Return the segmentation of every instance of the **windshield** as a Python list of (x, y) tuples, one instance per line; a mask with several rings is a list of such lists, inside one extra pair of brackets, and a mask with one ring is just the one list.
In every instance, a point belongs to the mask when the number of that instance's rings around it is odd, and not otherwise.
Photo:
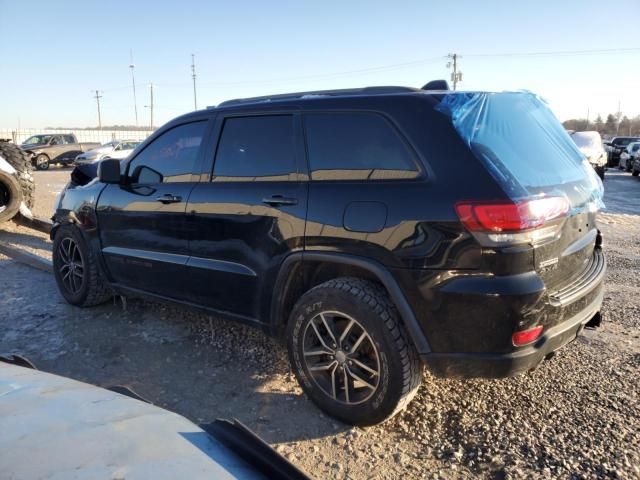
[(623, 147), (628, 145), (632, 142), (634, 142), (638, 140), (637, 138), (617, 138), (612, 142), (614, 145)]
[(28, 145), (45, 144), (49, 143), (49, 142), (53, 135), (35, 135), (30, 137), (22, 144)]
[(111, 141), (101, 145), (101, 147), (114, 147), (119, 143), (116, 141)]
[(526, 92), (485, 93), (448, 93), (436, 108), (440, 111), (450, 115), (454, 126), (459, 134), (512, 199), (560, 193), (566, 195), (574, 206), (585, 206), (593, 200), (600, 206), (603, 191), (601, 183), (581, 152), (555, 116), (543, 101), (536, 95)]
[(628, 148), (631, 152), (635, 152), (639, 150), (640, 148), (640, 143), (636, 143), (638, 142), (630, 144)]
[(602, 143), (599, 133), (594, 131), (595, 132), (577, 132), (573, 133), (571, 137), (575, 143), (579, 148), (594, 149), (600, 147)]

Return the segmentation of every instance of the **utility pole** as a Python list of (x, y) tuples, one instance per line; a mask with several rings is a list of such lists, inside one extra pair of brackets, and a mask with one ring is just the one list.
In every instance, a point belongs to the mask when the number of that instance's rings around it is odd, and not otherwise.
[(99, 126), (99, 130), (103, 129), (102, 128), (101, 121), (100, 98), (102, 98), (102, 95), (100, 95), (98, 90), (95, 90), (95, 96), (97, 103), (97, 107)]
[(195, 61), (195, 57), (193, 53), (192, 56), (192, 62), (191, 66), (192, 72), (193, 85), (194, 103), (194, 110), (197, 110), (196, 88), (196, 80)]
[(153, 87), (153, 83), (150, 83), (150, 127), (152, 131), (153, 129), (153, 116), (154, 106)]
[(453, 90), (455, 91), (457, 87), (458, 82), (462, 81), (462, 72), (458, 72), (458, 67), (457, 62), (459, 58), (463, 58), (459, 55), (455, 53), (451, 54), (446, 57), (453, 60), (447, 63), (447, 68), (452, 68), (451, 79), (453, 86)]
[(588, 130), (589, 124), (590, 110), (589, 106), (587, 110), (586, 125), (585, 130)]
[(622, 116), (621, 111), (620, 105), (620, 101), (618, 101), (618, 108), (616, 116), (617, 116), (616, 121), (617, 119), (616, 128), (616, 135), (618, 135)]
[(131, 49), (130, 52), (130, 63), (129, 67), (131, 70), (132, 81), (133, 93), (134, 105), (135, 119), (135, 123), (137, 127), (138, 125), (138, 115), (137, 108), (136, 89), (134, 72), (135, 66), (133, 62), (132, 51)]

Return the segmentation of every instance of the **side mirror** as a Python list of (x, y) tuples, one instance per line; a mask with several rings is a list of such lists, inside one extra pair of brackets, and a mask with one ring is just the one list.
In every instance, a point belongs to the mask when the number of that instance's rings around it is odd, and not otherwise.
[(98, 177), (100, 182), (110, 184), (119, 184), (121, 180), (120, 167), (120, 161), (116, 159), (105, 159), (100, 162), (98, 166)]

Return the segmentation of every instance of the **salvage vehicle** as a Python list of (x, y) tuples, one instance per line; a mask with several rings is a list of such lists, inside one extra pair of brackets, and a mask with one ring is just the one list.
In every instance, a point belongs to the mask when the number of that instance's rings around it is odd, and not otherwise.
[(640, 137), (629, 137), (619, 136), (613, 138), (605, 143), (606, 148), (608, 152), (608, 167), (618, 167), (619, 165), (620, 156), (629, 144), (633, 142), (640, 141)]
[(0, 358), (0, 452), (0, 470), (4, 479), (126, 479), (230, 479), (251, 480), (275, 478), (305, 480), (309, 478), (238, 421), (219, 420), (198, 426), (181, 416), (151, 404), (126, 386), (116, 386), (106, 389), (37, 370), (26, 358), (13, 355)]
[(0, 223), (13, 219), (16, 215), (21, 214), (28, 217), (32, 216), (31, 209), (34, 205), (35, 197), (35, 184), (32, 172), (31, 159), (17, 146), (7, 141), (0, 141)]
[(98, 148), (88, 151), (75, 157), (74, 163), (77, 164), (89, 163), (106, 158), (124, 159), (142, 142), (138, 140), (114, 140), (104, 144)]
[(52, 229), (54, 274), (60, 292), (69, 304), (85, 307), (102, 303), (115, 294), (141, 296), (177, 303), (256, 326), (286, 341), (291, 365), (304, 391), (323, 411), (349, 424), (372, 425), (390, 418), (408, 404), (421, 382), (423, 363), (438, 377), (503, 377), (529, 371), (576, 338), (585, 327), (599, 324), (605, 266), (595, 215), (602, 205), (603, 184), (546, 104), (529, 92), (457, 92), (399, 87), (367, 87), (358, 89), (308, 92), (233, 100), (179, 117), (154, 132), (126, 161), (103, 160), (96, 166), (98, 178), (80, 170), (59, 198)]
[(573, 140), (592, 166), (600, 178), (604, 180), (606, 165), (607, 167), (608, 155), (603, 146), (601, 135), (596, 131), (583, 131), (581, 132), (574, 132), (570, 133)]
[(640, 154), (640, 142), (633, 142), (628, 144), (624, 151), (620, 155), (619, 165), (619, 169), (623, 170), (631, 173), (634, 159)]
[(74, 134), (45, 134), (41, 135), (34, 135), (25, 140), (20, 146), (31, 158), (34, 166), (39, 170), (47, 170), (51, 164), (69, 165), (73, 162), (77, 155), (100, 146), (97, 142), (88, 142), (80, 143)]

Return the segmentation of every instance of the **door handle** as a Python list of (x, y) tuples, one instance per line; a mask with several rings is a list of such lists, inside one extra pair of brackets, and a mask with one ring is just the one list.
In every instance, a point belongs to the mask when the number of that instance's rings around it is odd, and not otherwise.
[(156, 201), (163, 203), (163, 204), (178, 203), (182, 201), (182, 197), (173, 195), (171, 194), (165, 194), (156, 198)]
[(299, 201), (295, 198), (284, 197), (281, 195), (273, 195), (267, 198), (263, 198), (262, 202), (268, 205), (275, 206), (292, 205), (296, 205)]

